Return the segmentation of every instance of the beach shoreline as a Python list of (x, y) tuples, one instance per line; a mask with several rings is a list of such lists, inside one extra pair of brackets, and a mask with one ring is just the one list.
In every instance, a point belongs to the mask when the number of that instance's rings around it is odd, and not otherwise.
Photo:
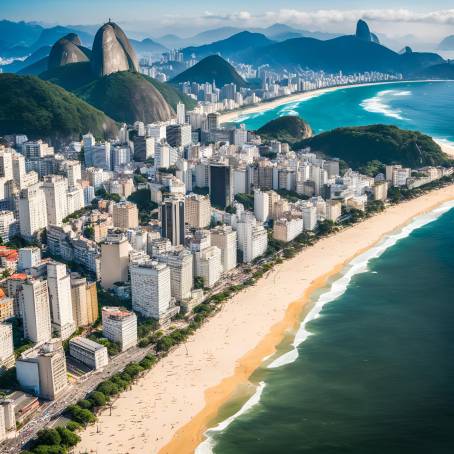
[(393, 81), (373, 82), (361, 84), (344, 85), (331, 87), (322, 88), (305, 92), (301, 92), (282, 97), (266, 102), (261, 103), (250, 107), (242, 108), (221, 114), (220, 121), (221, 124), (232, 122), (238, 122), (238, 119), (244, 116), (261, 113), (283, 105), (303, 101), (328, 93), (344, 89), (348, 89), (371, 86), (376, 86), (393, 84), (414, 83), (453, 82), (450, 80), (429, 79), (425, 80), (409, 80)]
[(317, 289), (326, 285), (328, 279), (340, 272), (352, 259), (377, 243), (386, 235), (407, 224), (415, 217), (431, 211), (445, 202), (454, 200), (454, 185), (428, 193), (419, 198), (389, 208), (384, 212), (318, 242), (272, 270), (254, 286), (235, 295), (184, 344), (174, 349), (129, 391), (124, 392), (115, 403), (111, 417), (107, 409), (102, 412), (97, 425), (88, 427), (81, 435), (83, 441), (75, 448), (77, 453), (89, 452), (136, 453), (191, 453), (203, 439), (203, 434), (216, 417), (222, 405), (230, 399), (239, 386), (248, 383), (250, 376), (262, 363), (263, 359), (273, 353), (287, 333), (297, 327), (305, 310), (310, 306), (310, 295)]

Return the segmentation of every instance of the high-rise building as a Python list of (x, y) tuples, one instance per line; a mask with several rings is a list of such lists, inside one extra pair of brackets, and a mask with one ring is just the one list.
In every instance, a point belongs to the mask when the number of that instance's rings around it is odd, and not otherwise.
[(2, 322), (0, 325), (0, 375), (10, 368), (14, 366), (15, 360), (13, 341), (13, 332), (11, 324)]
[(135, 313), (126, 310), (122, 310), (117, 307), (102, 307), (102, 315), (103, 335), (108, 339), (119, 344), (120, 344), (121, 350), (124, 351), (137, 345), (137, 317)]
[(70, 277), (71, 279), (71, 294), (73, 317), (77, 327), (84, 327), (92, 324), (97, 320), (99, 315), (98, 310), (98, 303), (96, 287), (96, 283), (94, 282), (89, 283), (85, 278), (76, 273), (71, 273)]
[(138, 213), (137, 205), (131, 202), (123, 201), (115, 204), (114, 203), (112, 217), (113, 221), (113, 225), (115, 228), (126, 229), (133, 229), (137, 228), (139, 224)]
[(106, 240), (101, 246), (101, 284), (103, 288), (107, 289), (112, 287), (115, 282), (126, 282), (128, 278), (129, 252), (131, 247), (126, 237), (122, 231), (116, 230), (109, 230)]
[(237, 233), (233, 230), (231, 226), (223, 225), (215, 227), (211, 231), (211, 244), (218, 247), (221, 251), (221, 260), (224, 273), (236, 267), (237, 265)]
[(33, 247), (25, 247), (19, 249), (19, 259), (17, 267), (17, 271), (21, 272), (28, 269), (38, 266), (41, 261), (41, 249), (38, 247), (31, 246)]
[(209, 167), (209, 187), (211, 204), (217, 208), (224, 209), (232, 204), (233, 200), (233, 189), (231, 168), (228, 165), (213, 163)]
[(7, 434), (10, 430), (14, 436), (15, 435), (16, 427), (15, 408), (14, 401), (10, 399), (2, 399), (0, 402), (0, 443), (9, 436)]
[(184, 245), (185, 235), (185, 201), (184, 197), (176, 196), (169, 197), (164, 200), (161, 206), (160, 212), (161, 224), (161, 236), (170, 240), (173, 246)]
[(155, 153), (155, 139), (152, 137), (139, 136), (135, 136), (133, 140), (134, 146), (134, 160), (142, 162), (154, 157)]
[(2, 210), (4, 211), (0, 211), (0, 236), (5, 244), (8, 242), (18, 233), (18, 229), (19, 225), (12, 211)]
[(341, 217), (342, 211), (342, 204), (340, 200), (327, 200), (326, 203), (326, 219), (335, 222)]
[(70, 275), (67, 272), (65, 264), (53, 261), (47, 264), (47, 281), (51, 313), (51, 318), (53, 330), (56, 331), (63, 340), (67, 339), (76, 331), (76, 325), (73, 316), (71, 293)]
[(257, 224), (255, 217), (250, 213), (244, 211), (237, 223), (238, 247), (243, 252), (243, 262), (248, 263), (265, 253), (268, 245), (268, 237), (267, 232), (263, 226)]
[(204, 286), (210, 288), (214, 286), (220, 278), (223, 270), (221, 258), (221, 250), (216, 246), (209, 246), (194, 254), (195, 256), (195, 275), (202, 278), (204, 283)]
[(312, 206), (311, 205), (303, 207), (303, 212), (304, 230), (313, 231), (315, 228), (317, 224), (317, 210), (316, 206)]
[(74, 187), (79, 183), (82, 178), (81, 169), (81, 165), (80, 161), (70, 160), (65, 161), (63, 166), (68, 182), (68, 187)]
[(180, 125), (182, 125), (186, 123), (185, 109), (185, 105), (183, 103), (179, 102), (178, 101), (177, 108), (177, 123)]
[(166, 263), (170, 270), (171, 292), (171, 296), (175, 298), (178, 302), (190, 297), (193, 284), (193, 257), (191, 252), (181, 246), (180, 246), (171, 251), (157, 256), (158, 261)]
[(188, 124), (178, 124), (174, 125), (168, 125), (166, 130), (167, 140), (168, 144), (172, 147), (183, 147), (191, 144), (192, 139), (191, 130), (191, 126)]
[(211, 204), (208, 196), (205, 196), (197, 194), (191, 194), (186, 197), (185, 202), (185, 221), (191, 228), (202, 229), (209, 226), (211, 221)]
[(47, 226), (47, 215), (46, 200), (44, 192), (39, 184), (37, 183), (29, 187), (21, 190), (20, 194), (18, 207), (20, 227), (20, 234), (26, 239), (32, 239), (41, 230)]
[(38, 343), (50, 340), (52, 334), (51, 325), (51, 320), (47, 281), (36, 279), (29, 279), (22, 283), (20, 306), (21, 305), (20, 311), (23, 317), (24, 329), (24, 336), (33, 342)]
[(33, 348), (23, 353), (16, 363), (16, 371), (17, 379), (20, 384), (22, 389), (33, 393), (44, 399), (51, 400), (58, 398), (68, 385), (65, 353), (60, 340), (54, 339), (46, 343)]
[(14, 181), (19, 189), (24, 189), (26, 185), (27, 177), (25, 162), (25, 157), (21, 154), (15, 152), (12, 156), (12, 165), (13, 177)]
[(145, 317), (152, 318), (159, 321), (168, 320), (171, 316), (176, 314), (172, 303), (171, 290), (171, 282), (170, 269), (166, 264), (152, 261), (141, 264), (131, 265), (130, 269), (131, 279), (131, 284), (132, 306), (134, 310), (140, 313)]
[(269, 197), (267, 192), (264, 192), (259, 189), (254, 189), (254, 214), (259, 222), (263, 223), (267, 221), (269, 214)]
[(209, 113), (207, 116), (207, 129), (208, 131), (221, 128), (220, 127), (220, 114), (216, 112), (214, 113)]
[(60, 226), (64, 218), (69, 214), (68, 209), (67, 191), (68, 187), (68, 183), (67, 179), (59, 175), (48, 175), (44, 177), (44, 181), (42, 186), (46, 200), (47, 218), (47, 223)]
[(0, 150), (0, 177), (5, 179), (6, 181), (9, 180), (13, 179), (13, 173), (12, 154), (10, 150), (8, 149), (3, 148), (1, 149)]

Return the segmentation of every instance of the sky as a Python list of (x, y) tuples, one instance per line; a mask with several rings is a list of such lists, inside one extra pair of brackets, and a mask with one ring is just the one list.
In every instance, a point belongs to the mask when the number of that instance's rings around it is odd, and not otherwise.
[(4, 19), (34, 21), (46, 24), (78, 25), (99, 24), (104, 22), (109, 18), (120, 24), (129, 32), (141, 36), (157, 37), (163, 34), (170, 33), (185, 37), (200, 31), (223, 26), (233, 26), (247, 28), (267, 26), (277, 22), (284, 23), (309, 30), (316, 30), (340, 33), (352, 33), (356, 21), (360, 18), (366, 19), (374, 31), (390, 37), (400, 37), (411, 34), (416, 35), (421, 42), (435, 40), (448, 34), (454, 34), (454, 0), (448, 0), (262, 0), (233, 0), (218, 2), (214, 0), (75, 0), (1, 0), (0, 17)]

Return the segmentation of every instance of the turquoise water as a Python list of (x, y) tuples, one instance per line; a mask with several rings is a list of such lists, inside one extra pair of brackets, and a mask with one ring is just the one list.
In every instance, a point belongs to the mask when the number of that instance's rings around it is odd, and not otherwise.
[(296, 338), (288, 353), (271, 359), (253, 375), (253, 380), (261, 383), (256, 393), (237, 415), (208, 433), (208, 438), (198, 449), (198, 453), (213, 452), (217, 454), (260, 453), (366, 454), (371, 453), (401, 454), (454, 453), (454, 210), (451, 205), (419, 218), (403, 230), (386, 238), (381, 244), (354, 260), (330, 286), (315, 297), (314, 306), (296, 334)]
[(378, 123), (393, 124), (402, 128), (419, 130), (438, 139), (454, 142), (454, 82), (423, 82), (421, 83), (406, 83), (390, 84), (343, 89), (321, 95), (302, 102), (286, 104), (262, 113), (240, 117), (237, 121), (245, 124), (250, 129), (256, 129), (278, 116), (287, 115), (299, 115), (307, 121), (316, 133), (343, 126), (354, 126)]

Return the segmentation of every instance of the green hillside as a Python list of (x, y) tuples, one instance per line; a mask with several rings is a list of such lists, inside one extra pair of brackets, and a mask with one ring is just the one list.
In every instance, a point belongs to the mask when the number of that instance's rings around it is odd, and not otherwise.
[(165, 121), (170, 119), (174, 113), (170, 106), (158, 90), (146, 79), (141, 75), (134, 72), (125, 71), (118, 72), (96, 79), (92, 82), (77, 89), (75, 94), (90, 104), (101, 110), (117, 121), (131, 124), (138, 120), (148, 123), (159, 121)]
[(276, 140), (292, 144), (300, 141), (311, 136), (312, 135), (312, 131), (309, 125), (301, 118), (297, 116), (283, 116), (270, 121), (256, 131), (264, 140)]
[(78, 139), (80, 135), (90, 131), (98, 137), (112, 137), (116, 134), (117, 126), (113, 120), (101, 112), (62, 88), (33, 76), (22, 76), (11, 74), (0, 74), (0, 134), (23, 133), (32, 138), (49, 138), (62, 139), (73, 138)]
[(237, 85), (237, 87), (243, 87), (248, 86), (246, 82), (237, 72), (231, 64), (218, 55), (210, 55), (177, 76), (170, 82), (176, 84), (184, 82), (191, 82), (202, 83), (215, 81), (217, 87), (221, 87), (227, 84), (233, 83)]
[[(94, 105), (102, 110), (102, 106), (107, 106), (111, 103), (115, 104), (123, 109), (120, 102), (115, 97), (119, 97), (123, 100), (133, 89), (145, 90), (145, 92), (154, 91), (153, 87), (161, 94), (175, 112), (178, 102), (184, 103), (188, 109), (193, 109), (196, 103), (192, 99), (180, 92), (174, 86), (160, 82), (150, 77), (137, 73), (125, 72), (110, 75), (98, 80), (93, 74), (89, 62), (83, 62), (66, 65), (43, 72), (40, 77), (73, 92), (82, 97), (89, 103), (94, 100)], [(110, 110), (109, 113), (113, 118), (119, 118), (119, 112)], [(113, 90), (103, 94), (101, 90), (106, 88), (107, 84)], [(128, 105), (127, 98), (125, 108), (129, 111), (134, 108)], [(96, 87), (97, 95), (93, 94), (94, 87)], [(150, 97), (145, 93), (144, 98)], [(129, 112), (127, 118), (131, 117)], [(114, 96), (112, 99), (107, 96)], [(106, 79), (111, 77), (111, 81)], [(146, 112), (150, 108), (145, 108)], [(114, 83), (115, 87), (111, 87)]]
[(294, 146), (300, 148), (309, 147), (315, 152), (320, 152), (327, 156), (340, 159), (347, 162), (354, 169), (365, 166), (372, 161), (379, 161), (384, 164), (399, 164), (414, 168), (430, 165), (447, 165), (451, 163), (447, 155), (443, 153), (439, 145), (434, 142), (432, 138), (419, 132), (400, 129), (394, 126), (377, 124), (368, 126), (338, 128), (304, 140)]

